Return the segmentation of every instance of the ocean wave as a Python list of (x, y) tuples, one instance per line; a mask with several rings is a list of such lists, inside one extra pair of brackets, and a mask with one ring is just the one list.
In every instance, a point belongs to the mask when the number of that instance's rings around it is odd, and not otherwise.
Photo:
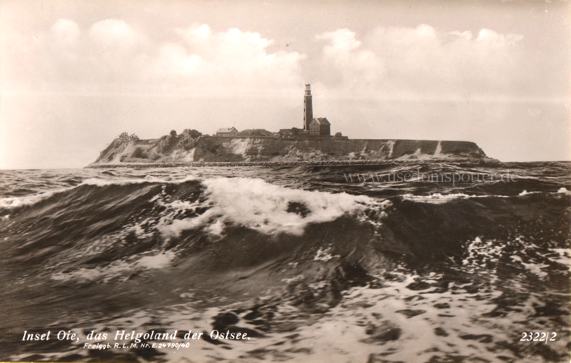
[[(190, 209), (208, 208), (205, 212), (196, 217), (174, 220), (159, 227), (164, 237), (170, 237), (177, 236), (186, 230), (203, 227), (211, 234), (220, 235), (227, 224), (239, 225), (266, 234), (285, 233), (295, 235), (302, 235), (306, 226), (312, 223), (320, 223), (332, 221), (345, 214), (355, 213), (374, 206), (386, 208), (391, 202), (378, 200), (365, 196), (356, 196), (345, 193), (334, 193), (287, 188), (269, 183), (261, 179), (243, 178), (213, 178), (201, 181), (206, 188), (207, 199), (201, 203), (183, 206)], [(179, 208), (181, 202), (175, 202)]]
[(143, 270), (156, 269), (161, 269), (169, 266), (175, 257), (175, 253), (171, 251), (163, 251), (152, 254), (146, 254), (137, 256), (133, 256), (128, 260), (117, 260), (106, 266), (87, 268), (83, 267), (78, 269), (67, 272), (57, 272), (52, 274), (51, 279), (58, 281), (74, 281), (78, 282), (85, 281), (94, 281), (98, 280), (104, 283), (108, 282), (113, 279), (117, 278), (125, 280), (135, 273)]
[(441, 204), (446, 203), (453, 200), (460, 199), (478, 198), (491, 197), (486, 195), (470, 195), (462, 193), (454, 193), (448, 194), (434, 193), (427, 195), (416, 195), (409, 193), (400, 196), (405, 200), (424, 203)]
[[(442, 204), (455, 200), (462, 199), (485, 198), (509, 198), (514, 196), (509, 195), (489, 194), (483, 194), (479, 195), (475, 194), (455, 193), (444, 194), (442, 193), (434, 193), (426, 195), (417, 195), (410, 193), (400, 195), (402, 199), (421, 203)], [(524, 190), (517, 194), (518, 197), (522, 197), (539, 194), (550, 195), (558, 194), (571, 195), (571, 193), (566, 188), (562, 187), (555, 192), (532, 191)]]
[(188, 181), (197, 180), (197, 178), (193, 176), (187, 176), (178, 179), (162, 178), (151, 176), (147, 176), (142, 178), (116, 178), (112, 179), (90, 178), (84, 180), (76, 186), (61, 188), (34, 194), (22, 196), (16, 196), (0, 198), (0, 209), (14, 209), (26, 206), (31, 206), (50, 198), (55, 195), (76, 189), (82, 186), (95, 186), (99, 187), (114, 186), (120, 186), (138, 184), (156, 183), (157, 184), (180, 184)]
[[(192, 350), (196, 360), (227, 360), (378, 361), (442, 361), (478, 357), (486, 360), (551, 361), (567, 353), (568, 334), (562, 329), (560, 342), (521, 347), (519, 334), (523, 331), (561, 328), (568, 317), (570, 251), (568, 240), (568, 184), (564, 179), (553, 182), (458, 186), (418, 183), (393, 187), (388, 194), (384, 185), (357, 186), (339, 182), (338, 175), (290, 174), (290, 170), (230, 170), (226, 173), (180, 169), (154, 172), (117, 170), (113, 175), (83, 174), (76, 187), (54, 196), (45, 195), (20, 210), (0, 215), (3, 272), (11, 283), (6, 286), (2, 336), (12, 338), (13, 333), (34, 325), (145, 330), (153, 328), (205, 330), (227, 328), (260, 334), (249, 343), (197, 341)], [(103, 357), (78, 345), (55, 353), (57, 348), (28, 344), (24, 355), (19, 345), (2, 345), (6, 356), (13, 360), (91, 360)], [(103, 351), (110, 360), (160, 359), (174, 362), (188, 356), (188, 352), (154, 351)], [(37, 313), (53, 310), (53, 315)]]
[(191, 175), (185, 176), (181, 178), (177, 178), (173, 179), (168, 177), (159, 177), (147, 175), (147, 176), (140, 178), (116, 178), (110, 179), (94, 178), (90, 178), (83, 181), (80, 185), (108, 186), (113, 185), (120, 185), (143, 184), (147, 183), (170, 184), (177, 184), (184, 183), (188, 181), (199, 180), (196, 176)]
[(507, 241), (503, 241), (496, 239), (485, 239), (478, 236), (468, 243), (466, 257), (461, 261), (466, 271), (476, 272), (486, 274), (495, 274), (498, 269), (504, 269), (508, 266), (513, 269), (522, 271), (522, 273), (529, 274), (541, 279), (546, 279), (548, 276), (547, 270), (554, 264), (568, 268), (570, 259), (570, 249), (560, 248), (551, 248), (545, 249), (535, 243), (530, 239), (523, 236), (517, 236)]
[(33, 205), (45, 200), (57, 194), (65, 192), (75, 188), (73, 186), (68, 188), (63, 188), (55, 190), (23, 196), (8, 197), (0, 198), (0, 209), (10, 210)]

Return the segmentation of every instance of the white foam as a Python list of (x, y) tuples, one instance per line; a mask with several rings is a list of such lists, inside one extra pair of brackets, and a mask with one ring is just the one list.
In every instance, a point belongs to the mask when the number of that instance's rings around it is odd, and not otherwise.
[(118, 278), (127, 279), (133, 272), (148, 269), (161, 269), (169, 266), (176, 254), (171, 251), (164, 251), (151, 255), (143, 255), (137, 259), (123, 260), (116, 261), (106, 266), (91, 268), (82, 268), (66, 273), (60, 272), (54, 273), (51, 278), (54, 280), (65, 281), (75, 280), (92, 281), (98, 280), (105, 282)]
[(186, 176), (180, 179), (161, 178), (147, 175), (143, 178), (115, 178), (111, 179), (91, 178), (85, 180), (79, 185), (109, 186), (107, 185), (127, 185), (134, 184), (155, 183), (178, 184), (198, 179), (194, 176)]
[(8, 197), (0, 198), (0, 208), (7, 209), (13, 209), (21, 207), (35, 204), (47, 199), (56, 194), (69, 190), (74, 188), (64, 188), (30, 195), (15, 197)]
[(148, 269), (160, 269), (168, 266), (176, 255), (171, 251), (165, 251), (154, 255), (149, 255), (141, 257), (140, 259), (136, 261), (137, 266)]
[(436, 156), (441, 156), (442, 154), (442, 150), (441, 141), (438, 141), (438, 142), (437, 146), (433, 155)]
[(442, 204), (448, 202), (452, 200), (461, 199), (475, 198), (480, 196), (474, 195), (469, 195), (462, 193), (443, 194), (439, 193), (435, 193), (428, 195), (415, 195), (408, 193), (401, 196), (404, 198), (402, 199), (418, 202), (436, 204)]
[(541, 278), (545, 278), (549, 274), (547, 272), (543, 271), (544, 268), (548, 268), (549, 266), (545, 264), (535, 263), (526, 263), (522, 261), (521, 264), (530, 272), (536, 275)]
[(69, 272), (57, 272), (51, 275), (51, 279), (59, 281), (90, 281), (101, 280), (102, 282), (106, 282), (117, 276), (128, 273), (131, 269), (131, 265), (125, 261), (121, 260), (104, 267), (88, 268), (82, 268)]
[(533, 191), (529, 192), (526, 190), (524, 190), (517, 195), (519, 196), (524, 196), (534, 194), (539, 194), (542, 192), (537, 191)]
[(302, 281), (304, 281), (305, 278), (303, 274), (299, 274), (290, 278), (285, 278), (281, 280), (287, 284), (293, 284), (298, 283)]
[[(198, 217), (176, 220), (158, 227), (164, 236), (178, 236), (182, 231), (205, 226), (211, 233), (220, 234), (223, 226), (229, 223), (246, 227), (266, 234), (285, 233), (296, 235), (302, 235), (306, 226), (312, 223), (321, 223), (335, 220), (344, 214), (358, 212), (374, 205), (380, 205), (374, 199), (364, 196), (355, 196), (344, 193), (333, 193), (292, 189), (268, 183), (262, 179), (242, 178), (225, 178), (221, 177), (203, 180), (208, 198), (205, 204), (209, 209)], [(305, 216), (287, 211), (292, 202), (301, 204), (310, 212)]]
[(509, 198), (509, 196), (503, 195), (480, 195), (460, 193), (453, 193), (447, 194), (435, 193), (428, 195), (416, 195), (409, 193), (401, 195), (403, 199), (418, 202), (424, 203), (439, 204), (443, 204), (453, 200), (461, 199), (482, 198)]
[(186, 176), (180, 179), (173, 180), (148, 176), (143, 178), (116, 178), (112, 179), (90, 178), (83, 181), (77, 186), (58, 189), (30, 195), (15, 197), (8, 197), (0, 198), (0, 208), (7, 209), (13, 209), (25, 206), (33, 205), (49, 198), (54, 195), (77, 188), (83, 185), (103, 186), (116, 185), (124, 185), (150, 183), (178, 184), (197, 179), (195, 176)]
[(331, 246), (326, 248), (319, 248), (315, 255), (313, 260), (316, 261), (326, 262), (334, 258), (338, 258), (341, 256), (337, 255), (332, 255), (331, 250), (332, 250)]
[(558, 189), (557, 193), (568, 195), (571, 195), (571, 192), (564, 187), (562, 187)]
[(552, 258), (552, 260), (563, 265), (567, 267), (570, 272), (571, 270), (571, 248), (552, 248), (551, 251), (555, 252), (558, 256), (554, 258)]
[[(469, 355), (492, 361), (496, 358), (495, 353), (484, 349), (482, 344), (476, 344), (472, 341), (460, 338), (461, 334), (490, 334), (500, 341), (510, 339), (505, 325), (499, 325), (496, 318), (486, 318), (485, 314), (491, 311), (496, 307), (492, 300), (502, 294), (498, 292), (488, 293), (485, 301), (474, 299), (461, 288), (450, 287), (455, 290), (435, 294), (425, 293), (422, 300), (410, 299), (419, 293), (406, 287), (418, 279), (431, 283), (439, 282), (441, 276), (428, 276), (405, 276), (399, 281), (384, 281), (383, 289), (372, 289), (365, 287), (353, 288), (345, 293), (342, 303), (332, 308), (318, 320), (295, 331), (299, 336), (296, 340), (286, 339), (288, 333), (275, 333), (262, 340), (253, 340), (251, 344), (270, 350), (277, 356), (291, 351), (306, 350), (307, 354), (293, 357), (305, 362), (359, 362), (372, 361), (371, 355), (382, 356), (389, 361), (413, 362), (434, 360), (434, 355), (455, 355), (459, 352), (465, 352)], [(388, 339), (377, 342), (371, 339), (375, 334), (366, 333), (369, 328), (376, 328), (381, 332), (394, 328), (400, 333), (398, 339)], [(425, 311), (420, 315), (409, 317), (401, 313), (405, 309), (419, 309)], [(449, 335), (444, 338), (435, 334), (434, 327), (442, 327)], [(451, 306), (446, 311), (433, 306), (445, 302)], [(444, 318), (439, 315), (445, 312), (454, 313), (454, 318)], [(501, 353), (509, 356), (509, 350), (502, 350)], [(285, 307), (279, 307), (284, 310), (277, 313), (284, 315)]]

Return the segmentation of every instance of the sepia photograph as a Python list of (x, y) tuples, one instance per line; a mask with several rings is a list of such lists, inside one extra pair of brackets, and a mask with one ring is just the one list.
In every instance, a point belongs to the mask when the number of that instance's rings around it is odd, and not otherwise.
[(561, 0), (0, 0), (0, 362), (195, 363), (465, 363), (569, 363), (571, 357), (571, 3)]

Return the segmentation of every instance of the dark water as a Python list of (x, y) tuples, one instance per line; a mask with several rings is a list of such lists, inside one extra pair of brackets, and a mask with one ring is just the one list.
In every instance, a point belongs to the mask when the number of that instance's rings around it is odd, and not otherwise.
[[(570, 309), (570, 163), (513, 163), (493, 166), (418, 162), (365, 167), (195, 168), (0, 171), (0, 276), (3, 286), (0, 307), (0, 360), (99, 361), (186, 361), (399, 362), (568, 362)], [(253, 339), (246, 341), (192, 340), (188, 349), (132, 349), (98, 350), (82, 348), (88, 331), (112, 333), (118, 329), (141, 331), (213, 330), (248, 333)], [(72, 330), (80, 335), (80, 341), (21, 342), (23, 331)], [(558, 334), (554, 342), (520, 342), (523, 331), (549, 331)], [(462, 175), (464, 182), (450, 182), (449, 175)], [(437, 175), (442, 180), (429, 180), (426, 175)]]

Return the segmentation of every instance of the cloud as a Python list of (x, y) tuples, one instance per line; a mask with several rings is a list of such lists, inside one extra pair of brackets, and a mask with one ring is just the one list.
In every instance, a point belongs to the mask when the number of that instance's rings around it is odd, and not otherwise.
[(104, 47), (123, 48), (130, 48), (136, 45), (141, 40), (142, 36), (138, 33), (128, 24), (125, 21), (116, 19), (106, 19), (94, 23), (89, 30), (89, 34), (93, 41), (99, 45)]
[(316, 36), (317, 39), (329, 40), (331, 43), (324, 48), (324, 52), (328, 53), (345, 52), (355, 50), (361, 46), (361, 42), (356, 39), (356, 34), (352, 31), (348, 29), (344, 28), (331, 32), (327, 32)]
[[(480, 42), (485, 43), (489, 46), (502, 47), (515, 45), (515, 44), (523, 39), (523, 36), (518, 34), (500, 34), (494, 31), (489, 29), (484, 28), (479, 31), (476, 40)], [(465, 32), (470, 37), (471, 39), (471, 32)]]
[(266, 38), (259, 33), (244, 31), (237, 28), (231, 28), (221, 31), (213, 31), (207, 24), (197, 24), (189, 27), (175, 30), (180, 42), (172, 42), (161, 46), (155, 61), (155, 76), (178, 77), (184, 77), (200, 84), (204, 87), (211, 87), (217, 84), (223, 84), (225, 88), (255, 89), (259, 87), (268, 88), (277, 87), (288, 88), (300, 84), (300, 61), (305, 57), (296, 51), (271, 51), (270, 47), (274, 41)]
[(438, 99), (513, 96), (538, 93), (533, 73), (525, 71), (529, 64), (522, 49), (523, 35), (504, 34), (491, 29), (445, 31), (426, 24), (410, 27), (377, 27), (360, 34), (349, 28), (340, 28), (314, 35), (312, 43), (320, 48), (318, 55), (310, 58), (294, 48), (280, 48), (275, 40), (262, 33), (237, 28), (213, 29), (207, 24), (192, 24), (186, 27), (173, 27), (157, 35), (122, 19), (102, 19), (86, 25), (84, 31), (72, 19), (55, 20), (43, 33), (12, 36), (4, 39), (14, 39), (14, 43), (3, 46), (6, 52), (4, 86), (43, 84), (46, 89), (53, 88), (75, 93), (74, 87), (91, 92), (196, 95), (260, 95), (281, 94), (294, 95), (305, 79), (310, 79), (322, 96), (411, 99), (434, 98)]
[(71, 20), (67, 19), (58, 19), (52, 26), (50, 30), (52, 35), (58, 43), (69, 46), (74, 44), (80, 39), (81, 31), (77, 23)]
[(324, 61), (325, 65), (334, 68), (330, 74), (336, 75), (335, 79), (345, 87), (354, 88), (359, 88), (365, 85), (373, 85), (377, 83), (382, 79), (385, 69), (383, 62), (373, 51), (361, 48), (362, 42), (356, 39), (356, 35), (353, 31), (344, 28), (332, 32), (328, 32), (317, 35), (315, 39), (324, 40), (328, 42), (323, 48)]
[(197, 75), (200, 70), (204, 65), (204, 60), (198, 55), (188, 53), (185, 47), (176, 43), (167, 43), (160, 47), (154, 68), (155, 75), (159, 77), (164, 76), (181, 77), (179, 76), (190, 77)]
[(5, 46), (10, 52), (7, 67), (11, 85), (42, 83), (48, 88), (59, 89), (64, 92), (78, 92), (77, 90), (106, 93), (178, 94), (211, 95), (264, 94), (297, 90), (302, 81), (301, 76), (301, 62), (305, 56), (295, 51), (271, 50), (274, 41), (257, 32), (245, 31), (235, 27), (217, 31), (204, 24), (195, 24), (185, 28), (173, 28), (160, 39), (154, 39), (153, 35), (145, 32), (120, 19), (102, 19), (87, 26), (86, 37), (82, 37), (80, 26), (71, 20), (59, 18), (45, 32), (30, 36), (11, 37), (26, 47)]
[[(518, 47), (524, 36), (513, 34), (502, 34), (490, 29), (481, 29), (476, 36), (469, 31), (441, 31), (429, 25), (423, 24), (414, 27), (379, 27), (365, 34), (359, 39), (354, 31), (347, 29), (341, 29), (317, 35), (317, 40), (326, 42), (322, 47), (322, 61), (326, 67), (322, 71), (323, 89), (332, 88), (339, 92), (363, 92), (355, 96), (384, 97), (424, 97), (428, 95), (439, 97), (446, 97), (451, 95), (494, 94), (513, 92), (514, 83), (520, 82), (525, 75), (517, 67), (523, 60), (523, 56)], [(328, 74), (342, 74), (341, 78), (328, 76)]]

